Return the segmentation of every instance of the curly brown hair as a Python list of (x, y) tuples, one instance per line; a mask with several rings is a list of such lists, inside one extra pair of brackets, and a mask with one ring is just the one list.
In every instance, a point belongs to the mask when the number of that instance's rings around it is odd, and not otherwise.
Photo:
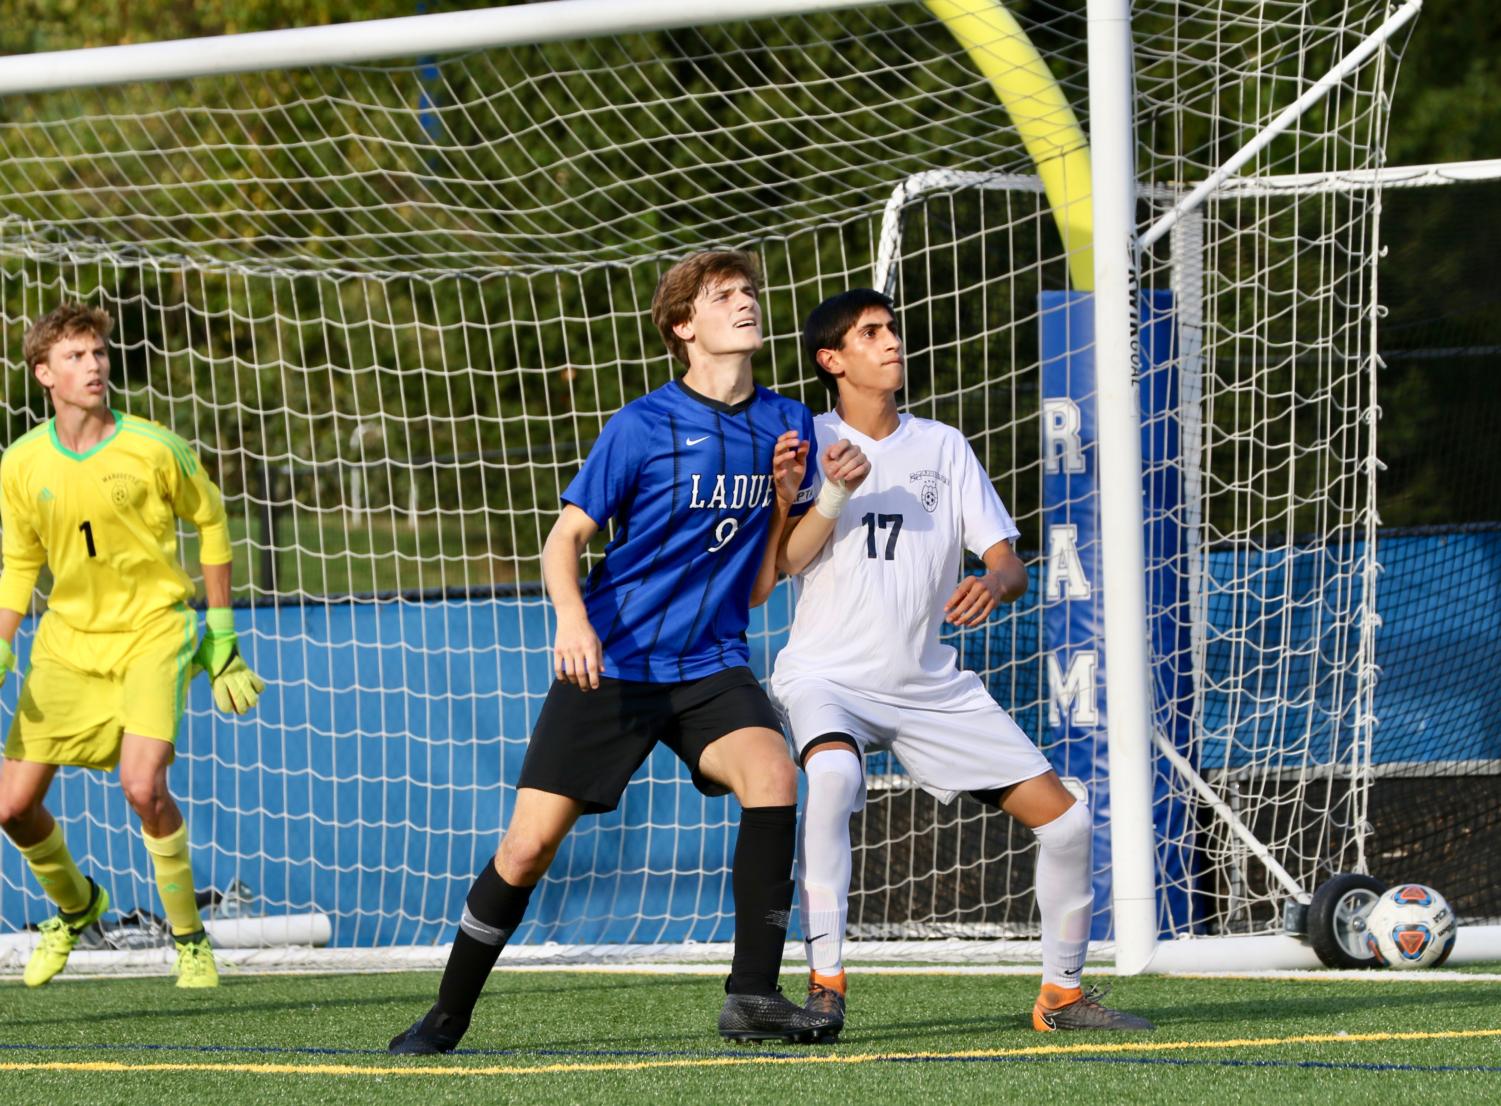
[(753, 254), (743, 251), (703, 251), (689, 256), (677, 262), (663, 274), (653, 296), (651, 310), (652, 320), (659, 330), (670, 354), (682, 365), (689, 365), (685, 342), (674, 333), (673, 327), (692, 319), (696, 298), (710, 282), (738, 276), (748, 281), (759, 295), (761, 280), (759, 263)]
[(74, 302), (65, 302), (36, 321), (28, 328), (23, 339), (23, 356), (26, 366), (33, 370), (47, 359), (51, 349), (57, 342), (65, 338), (91, 334), (106, 342), (113, 328), (113, 318), (102, 308)]

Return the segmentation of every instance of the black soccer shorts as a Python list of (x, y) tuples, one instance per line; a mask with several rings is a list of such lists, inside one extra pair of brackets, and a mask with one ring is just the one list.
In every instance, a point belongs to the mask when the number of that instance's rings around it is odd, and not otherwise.
[(695, 787), (706, 796), (725, 795), (729, 788), (700, 776), (697, 765), (705, 748), (724, 735), (746, 727), (764, 727), (780, 733), (780, 721), (764, 691), (748, 667), (740, 666), (698, 679), (676, 683), (652, 683), (601, 677), (599, 687), (585, 692), (569, 682), (557, 679), (550, 689), (530, 739), (517, 786), (565, 796), (583, 802), (587, 814), (615, 810), (629, 780), (660, 740), (689, 767)]

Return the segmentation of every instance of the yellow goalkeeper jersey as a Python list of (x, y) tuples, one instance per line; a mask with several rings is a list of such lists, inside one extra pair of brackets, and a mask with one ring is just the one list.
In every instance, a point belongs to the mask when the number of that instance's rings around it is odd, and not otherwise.
[(114, 411), (115, 429), (109, 437), (85, 454), (69, 451), (58, 440), (53, 419), (16, 440), (0, 458), (0, 524), (3, 528), (3, 570), (0, 574), (0, 607), (25, 613), (43, 563), (50, 566), (54, 581), (48, 610), (79, 632), (134, 630), (161, 612), (192, 598), (196, 587), (178, 560), (175, 517), (181, 517), (200, 530), (200, 563), (223, 564), (232, 560), (223, 499), (189, 444), (159, 423)]

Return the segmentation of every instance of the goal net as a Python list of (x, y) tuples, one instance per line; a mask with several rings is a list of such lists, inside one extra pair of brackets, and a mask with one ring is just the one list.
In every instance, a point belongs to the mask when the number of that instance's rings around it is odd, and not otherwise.
[[(1339, 871), (1364, 871), (1389, 884), (1417, 880), (1441, 889), (1468, 930), (1462, 940), (1475, 956), (1482, 931), (1501, 921), (1501, 888), (1486, 843), (1501, 817), (1501, 773), (1493, 712), (1501, 703), (1489, 674), (1501, 658), (1495, 631), (1501, 614), (1501, 586), (1492, 567), (1501, 544), (1496, 435), (1501, 428), (1501, 404), (1486, 383), (1501, 346), (1493, 289), (1477, 268), (1501, 237), (1495, 207), (1501, 163), (1484, 162), (1297, 176), (1233, 191), (1223, 200), (1271, 216), (1292, 194), (1320, 204), (1380, 203), (1380, 241), (1363, 247), (1379, 256), (1380, 318), (1378, 371), (1348, 388), (1338, 401), (1362, 408), (1359, 433), (1376, 458), (1354, 469), (1355, 478), (1375, 484), (1314, 501), (1288, 481), (1271, 484), (1287, 498), (1276, 513), (1256, 506), (1268, 537), (1236, 542), (1212, 525), (1206, 532), (1210, 610), (1245, 606), (1232, 617), (1210, 615), (1197, 669), (1222, 705), (1201, 711), (1200, 740), (1219, 748), (1200, 762), (1221, 796), (1309, 889)], [(1205, 387), (1247, 388), (1251, 404), (1236, 403), (1237, 420), (1318, 419), (1297, 459), (1324, 454), (1317, 484), (1335, 493), (1339, 468), (1328, 452), (1347, 449), (1310, 394), (1329, 385), (1328, 365), (1350, 353), (1333, 344), (1318, 354), (1290, 346), (1282, 359), (1223, 358)], [(1277, 929), (1280, 892), (1257, 857), (1222, 828), (1196, 840), (1208, 847), (1223, 932), (1264, 932)], [(1370, 649), (1354, 671), (1366, 699), (1340, 713), (1341, 691), (1301, 680), (1338, 647), (1341, 602), (1368, 604)], [(1311, 508), (1333, 518), (1340, 497), (1365, 498), (1359, 524), (1321, 547)], [(1240, 501), (1261, 504), (1267, 478), (1226, 464), (1240, 461), (1221, 446), (1226, 482), (1238, 479)], [(1252, 695), (1243, 690), (1248, 658), (1255, 658), (1259, 683), (1277, 694)], [(1365, 562), (1358, 577), (1334, 570), (1341, 561)], [(1263, 398), (1268, 392), (1284, 394), (1287, 407)], [(1307, 716), (1327, 718), (1315, 728), (1303, 725)], [(1288, 739), (1307, 732), (1304, 746)]]
[[(567, 40), (414, 56), (396, 40), (364, 62), (4, 95), (0, 100), (0, 271), (5, 441), (47, 418), (46, 398), (18, 360), (26, 325), (63, 297), (101, 302), (115, 314), (114, 405), (170, 426), (198, 448), (226, 491), (243, 651), (270, 685), (254, 714), (227, 719), (196, 686), (172, 782), (187, 811), (196, 877), (232, 913), (325, 918), (333, 946), (374, 951), (448, 941), (465, 892), (508, 820), (527, 735), (551, 680), (549, 616), (537, 558), (563, 489), (614, 410), (675, 374), (649, 321), (649, 296), (666, 265), (700, 247), (749, 248), (762, 259), (767, 336), (757, 379), (823, 410), (827, 400), (797, 345), (800, 320), (825, 295), (880, 282), (896, 295), (910, 357), (904, 408), (962, 428), (1018, 522), (1034, 586), (1016, 608), (950, 640), (1006, 707), (1109, 825), (1101, 671), (1077, 660), (1099, 619), (1097, 500), (1064, 455), (1050, 452), (1058, 402), (1090, 410), (1089, 335), (1052, 327), (1090, 287), (1087, 26), (1080, 4), (822, 4), (734, 22), (580, 34)], [(1358, 173), (1379, 168), (1399, 34), (1143, 253), (1148, 561), (1157, 738), (1192, 770), (1157, 764), (1162, 935), (1268, 930), (1286, 894), (1227, 829), (1209, 795), (1235, 811), (1299, 884), (1367, 865), (1378, 638), (1375, 354), (1379, 189), (1271, 186), (1271, 176)], [(1373, 32), (1389, 14), (1379, 0), (1294, 0), (1245, 6), (1151, 0), (1133, 5), (1141, 224), (1156, 220)], [(732, 803), (700, 798), (676, 761), (659, 750), (614, 813), (579, 824), (538, 892), (516, 947), (713, 943), (731, 937)], [(867, 764), (873, 799), (855, 826), (854, 937), (1034, 937), (1032, 835), (967, 800), (940, 808), (880, 754)], [(50, 796), (76, 855), (126, 912), (155, 910), (146, 854), (113, 779), (66, 769)], [(11, 848), (0, 851), (0, 930), (17, 930), (51, 912)], [(785, 587), (753, 619), (753, 666), (765, 677), (792, 620)], [(1098, 849), (1097, 938), (1109, 937), (1109, 849)]]

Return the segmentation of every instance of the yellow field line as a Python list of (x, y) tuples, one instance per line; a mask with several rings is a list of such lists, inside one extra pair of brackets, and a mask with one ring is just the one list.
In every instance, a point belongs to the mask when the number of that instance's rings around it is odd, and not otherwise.
[(136, 1072), (227, 1072), (251, 1074), (361, 1076), (435, 1076), (460, 1077), (559, 1074), (586, 1072), (623, 1072), (664, 1069), (797, 1064), (848, 1065), (900, 1061), (942, 1061), (1022, 1057), (1155, 1053), (1183, 1050), (1217, 1050), (1310, 1044), (1393, 1042), (1501, 1037), (1501, 1027), (1472, 1030), (1312, 1034), (1272, 1038), (1242, 1038), (1207, 1041), (1138, 1041), (1090, 1044), (1042, 1045), (1023, 1048), (944, 1052), (833, 1054), (810, 1053), (804, 1056), (730, 1056), (531, 1065), (439, 1066), (429, 1064), (393, 1066), (342, 1064), (216, 1063), (86, 1061), (0, 1062), (0, 1072), (53, 1071), (125, 1073)]

